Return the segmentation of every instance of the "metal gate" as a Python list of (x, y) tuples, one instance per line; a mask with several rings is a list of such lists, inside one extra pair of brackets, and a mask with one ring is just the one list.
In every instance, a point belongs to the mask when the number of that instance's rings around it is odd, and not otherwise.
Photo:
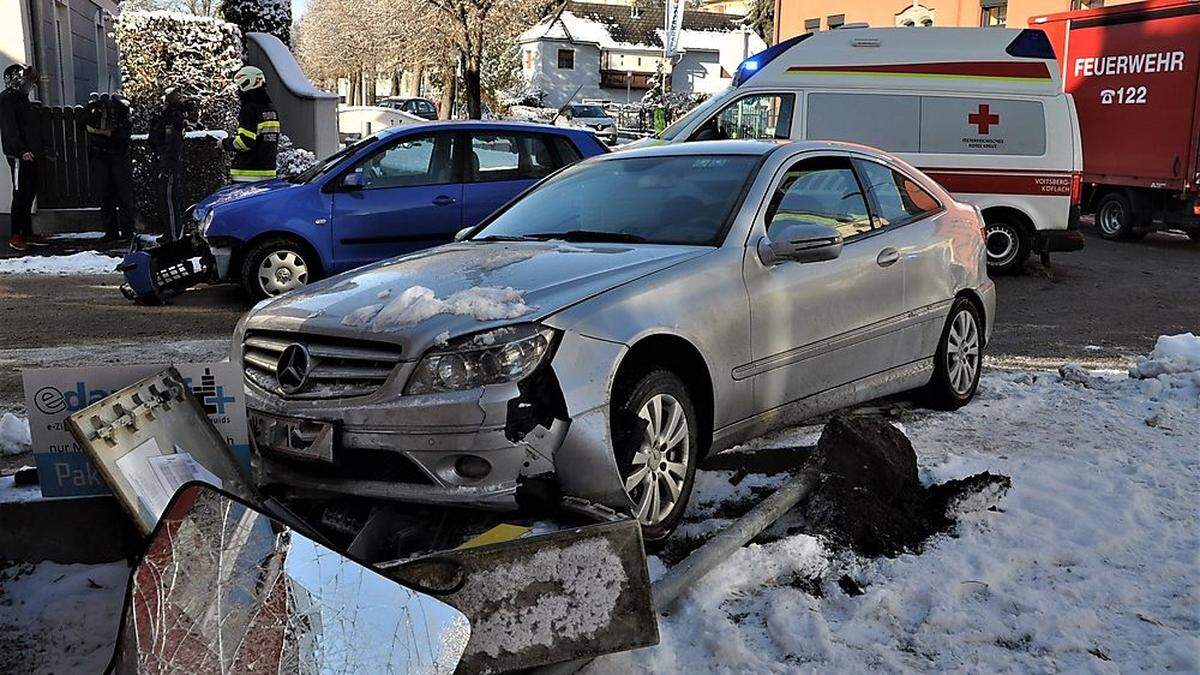
[(84, 110), (82, 106), (52, 107), (41, 106), (40, 110), (44, 122), (49, 156), (42, 164), (39, 180), (38, 209), (73, 209), (95, 207), (99, 205), (91, 186)]

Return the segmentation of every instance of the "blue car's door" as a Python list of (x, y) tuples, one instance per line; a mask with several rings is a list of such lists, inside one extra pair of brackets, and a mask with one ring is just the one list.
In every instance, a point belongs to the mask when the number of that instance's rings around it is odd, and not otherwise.
[(458, 139), (452, 131), (405, 136), (387, 143), (355, 164), (348, 177), (333, 193), (331, 220), (333, 244), (333, 272), (339, 272), (383, 259), (448, 242), (462, 225), (463, 188), (455, 159), (454, 145)]
[(470, 138), (466, 156), (466, 180), (463, 191), (463, 226), (474, 225), (518, 194), (563, 165), (547, 134), (496, 130), (471, 130), (464, 135)]

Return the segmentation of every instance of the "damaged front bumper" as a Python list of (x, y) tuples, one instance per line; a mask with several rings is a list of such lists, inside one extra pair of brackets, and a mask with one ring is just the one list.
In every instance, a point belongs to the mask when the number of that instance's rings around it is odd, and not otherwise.
[(301, 400), (282, 397), (246, 378), (246, 396), (253, 445), (252, 464), (256, 484), (271, 490), (283, 490), (297, 497), (341, 494), (426, 504), (513, 510), (527, 495), (532, 499), (558, 493), (624, 510), (629, 506), (610, 447), (607, 391), (624, 346), (565, 332), (549, 362), (540, 371), (520, 382), (431, 395), (402, 395), (416, 362), (402, 362), (379, 390), (368, 396)]

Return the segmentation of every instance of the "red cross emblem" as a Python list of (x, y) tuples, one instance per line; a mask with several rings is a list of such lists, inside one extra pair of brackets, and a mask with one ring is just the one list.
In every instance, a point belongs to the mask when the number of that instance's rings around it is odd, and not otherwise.
[(985, 135), (989, 133), (991, 125), (999, 125), (1000, 118), (998, 114), (991, 114), (989, 104), (980, 104), (976, 113), (970, 113), (968, 116), (968, 123), (977, 126), (978, 133)]

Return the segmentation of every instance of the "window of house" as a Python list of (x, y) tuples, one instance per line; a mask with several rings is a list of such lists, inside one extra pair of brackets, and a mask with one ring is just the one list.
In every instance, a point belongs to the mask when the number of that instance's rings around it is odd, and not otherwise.
[(805, 30), (809, 32), (820, 31), (820, 18), (813, 18), (805, 20), (804, 25)]
[(746, 96), (731, 103), (698, 129), (691, 140), (768, 139), (785, 139), (790, 137), (795, 94), (762, 94)]
[(835, 15), (831, 15), (827, 17), (826, 24), (829, 29), (833, 29), (838, 28), (845, 24), (845, 14), (837, 14)]
[(868, 190), (874, 197), (876, 209), (874, 226), (878, 228), (886, 227), (890, 225), (900, 225), (917, 220), (942, 208), (937, 200), (918, 184), (907, 176), (888, 167), (872, 161), (862, 160), (856, 162), (860, 171), (860, 175)]
[(574, 69), (575, 59), (575, 54), (574, 50), (566, 49), (559, 49), (557, 52), (557, 67), (560, 69)]
[(984, 0), (981, 10), (981, 21), (980, 25), (983, 27), (1002, 27), (1006, 26), (1007, 14), (1007, 0)]
[(839, 231), (845, 240), (870, 232), (873, 227), (866, 201), (848, 158), (840, 157), (822, 157), (799, 161), (789, 169), (773, 195), (766, 214), (767, 234), (786, 224), (806, 222), (829, 226)]
[(1071, 5), (1071, 10), (1081, 10), (1099, 8), (1104, 6), (1104, 0), (1072, 0)]

